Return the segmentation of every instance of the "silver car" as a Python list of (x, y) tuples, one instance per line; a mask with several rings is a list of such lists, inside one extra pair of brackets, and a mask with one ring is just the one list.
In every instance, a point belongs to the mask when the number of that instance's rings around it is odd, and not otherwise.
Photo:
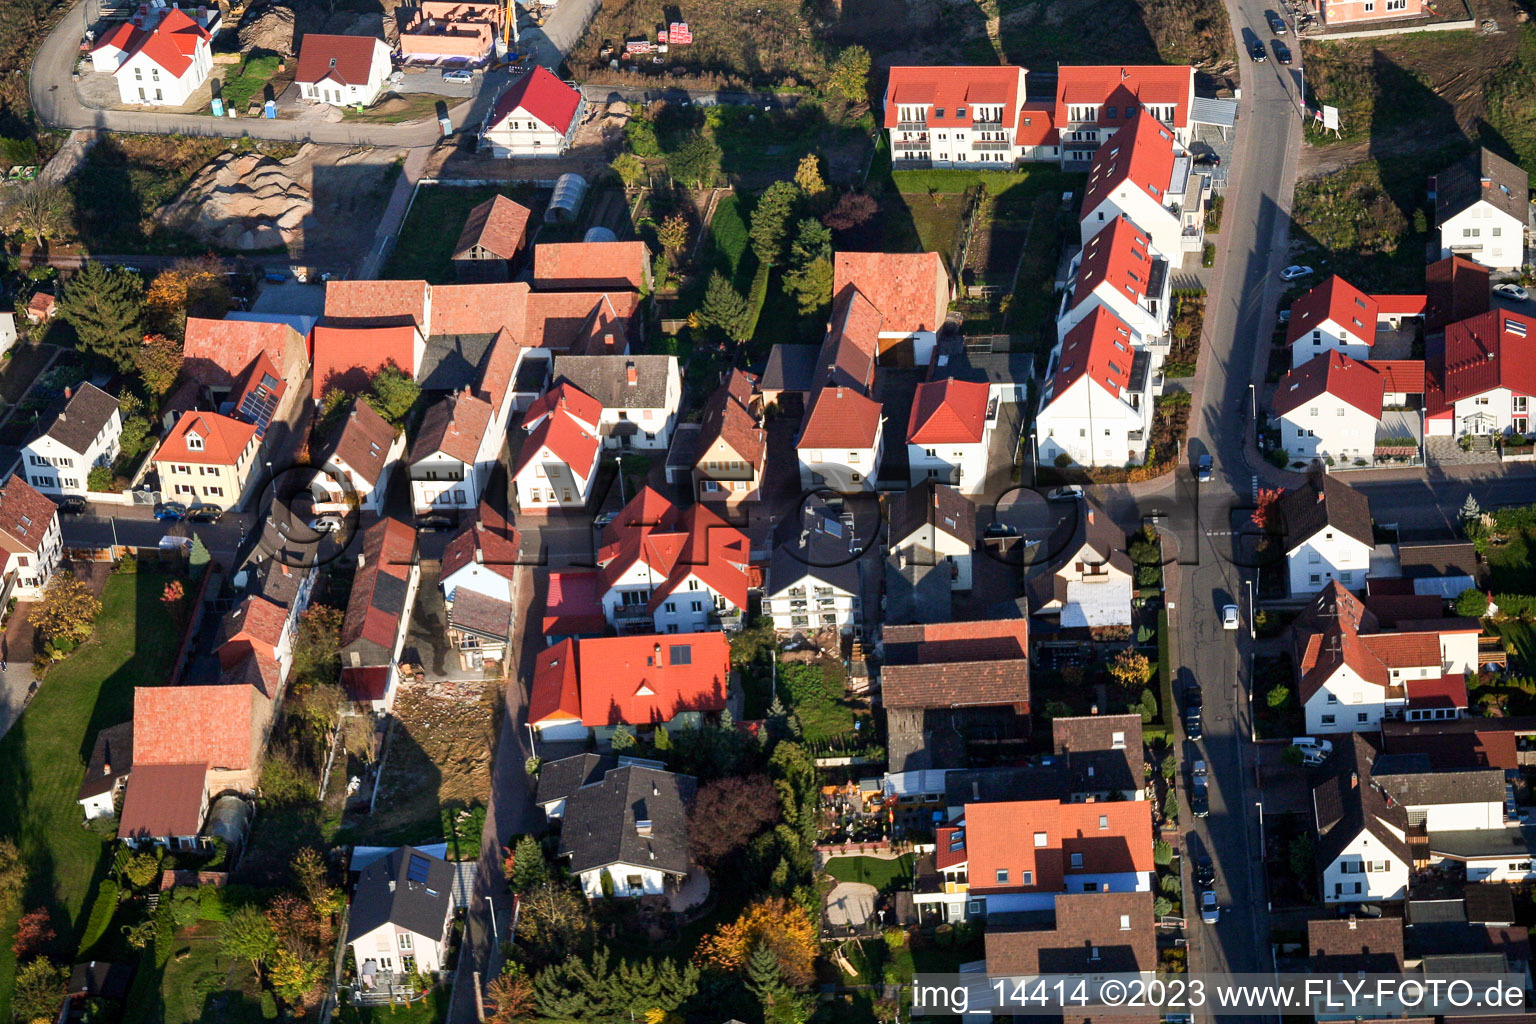
[(1213, 890), (1207, 889), (1201, 893), (1200, 900), (1201, 920), (1207, 924), (1215, 924), (1219, 922), (1220, 910), (1216, 894)]

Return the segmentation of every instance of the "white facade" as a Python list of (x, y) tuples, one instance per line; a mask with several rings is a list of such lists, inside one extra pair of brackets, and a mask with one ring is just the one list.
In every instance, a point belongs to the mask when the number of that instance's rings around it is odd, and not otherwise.
[(1495, 270), (1518, 270), (1524, 261), (1524, 224), (1489, 202), (1481, 201), (1442, 222), (1439, 227), (1441, 258), (1459, 255)]
[(1305, 404), (1279, 415), (1282, 446), (1293, 458), (1304, 460), (1331, 458), (1339, 462), (1352, 461), (1358, 458), (1373, 459), (1378, 422), (1375, 417), (1333, 394), (1325, 392)]
[(452, 602), (457, 591), (461, 589), (479, 594), (509, 604), (513, 601), (513, 580), (477, 561), (471, 561), (453, 573), (441, 577), (439, 582), (445, 600)]
[(941, 560), (950, 564), (954, 573), (951, 589), (955, 591), (968, 591), (972, 589), (972, 567), (974, 544), (940, 529), (934, 523), (924, 523), (904, 538), (892, 538), (890, 552), (904, 554), (909, 564), (934, 564)]
[[(376, 484), (371, 484), (338, 454), (333, 454), (322, 468), (328, 472), (314, 474), (312, 489), (317, 495), (322, 491), (328, 499), (324, 502), (316, 502), (316, 512), (349, 510), (349, 498), (356, 499), (358, 510), (375, 515), (382, 515), (389, 482), (396, 465), (404, 454), (406, 442), (405, 432), (400, 431), (388, 448)], [(339, 483), (337, 478), (347, 481), (350, 491)]]
[(602, 868), (591, 869), (580, 873), (579, 877), (584, 894), (591, 900), (604, 897), (602, 878), (605, 873), (610, 878), (612, 894), (616, 897), (634, 898), (644, 895), (665, 895), (667, 874), (651, 867), (621, 863), (615, 863)]
[[(966, 878), (968, 865), (960, 863), (943, 872), (946, 879), (945, 891), (932, 893), (913, 893), (913, 903), (923, 921), (936, 912), (942, 915), (939, 919), (950, 922), (961, 921), (983, 915), (1054, 910), (1058, 893), (1054, 891), (1023, 893), (992, 893), (970, 889), (962, 882), (950, 881)], [(1112, 892), (1150, 892), (1152, 887), (1152, 872), (1083, 873), (1064, 874), (1062, 892), (1077, 893), (1089, 891)]]
[(1042, 407), (1037, 417), (1035, 430), (1041, 464), (1050, 464), (1065, 453), (1075, 464), (1087, 466), (1120, 466), (1144, 461), (1154, 406), (1151, 393), (1122, 390), (1114, 395), (1097, 381), (1084, 374), (1058, 395), (1045, 391), (1041, 397)]
[[(669, 357), (663, 404), (658, 407), (603, 407), (598, 426), (605, 447), (612, 449), (622, 447), (665, 452), (670, 445), (681, 399), (681, 378), (677, 357)], [(619, 424), (626, 424), (622, 431)], [(635, 429), (631, 433), (629, 424)]]
[(982, 438), (978, 443), (935, 443), (927, 445), (908, 442), (909, 483), (915, 487), (927, 479), (954, 486), (961, 494), (976, 495), (985, 492), (988, 466), (988, 454), (997, 417), (995, 413), (986, 421)]
[[(993, 170), (1011, 166), (1018, 154), (1013, 140), (1018, 113), (1001, 102), (976, 103), (956, 108), (944, 119), (956, 123), (940, 125), (937, 121), (944, 111), (936, 112), (934, 124), (929, 122), (930, 103), (896, 103), (897, 125), (888, 130), (894, 158), (899, 161), (930, 160), (935, 167), (972, 167)], [(1020, 102), (1025, 96), (1025, 69), (1019, 66), (1014, 94)], [(888, 93), (882, 106), (888, 110), (892, 102)]]
[(1512, 884), (1536, 880), (1536, 867), (1529, 852), (1466, 859), (1463, 863), (1467, 881), (1471, 883), (1480, 882), (1490, 882)]
[(566, 152), (583, 117), (586, 102), (580, 99), (578, 91), (577, 108), (564, 129), (544, 121), (521, 105), (514, 107), (503, 116), (497, 117), (494, 112), (482, 135), (482, 149), (488, 149), (491, 156), (498, 158), (536, 156), (560, 156)]
[(114, 409), (110, 418), (90, 443), (85, 454), (79, 453), (50, 436), (44, 435), (32, 441), (21, 450), (21, 463), (26, 481), (41, 493), (57, 496), (67, 495), (84, 497), (88, 495), (88, 477), (90, 469), (100, 466), (110, 467), (118, 453), (121, 430), (120, 413)]
[(1525, 433), (1531, 430), (1533, 402), (1531, 397), (1516, 393), (1505, 387), (1496, 387), (1476, 395), (1452, 403), (1452, 418), (1427, 419), (1426, 432), (1433, 435), (1445, 436), (1448, 428), (1450, 436), (1498, 433)]
[(113, 815), (115, 808), (115, 795), (121, 787), (121, 784), (106, 791), (77, 801), (82, 807), (86, 821), (92, 820)]
[(1290, 588), (1292, 596), (1311, 595), (1336, 579), (1348, 589), (1358, 589), (1364, 586), (1369, 567), (1372, 547), (1336, 529), (1328, 528), (1301, 542), (1286, 553)]
[(441, 941), (398, 926), (392, 923), (386, 923), (356, 939), (351, 944), (355, 960), (359, 968), (368, 961), (372, 961), (383, 970), (397, 973), (404, 972), (404, 958), (411, 958), (417, 972), (429, 974), (442, 970), (447, 946)]
[(872, 489), (883, 447), (883, 419), (877, 429), (874, 446), (849, 449), (826, 449), (802, 447), (797, 449), (802, 487), (808, 489), (824, 487), (834, 491), (849, 493)]
[(1292, 359), (1292, 369), (1297, 369), (1317, 356), (1337, 351), (1357, 361), (1364, 361), (1369, 359), (1376, 329), (1376, 322), (1368, 322), (1362, 327), (1342, 324), (1330, 317), (1318, 322), (1311, 331), (1298, 337), (1291, 345)]
[(179, 106), (186, 104), (194, 93), (207, 79), (212, 69), (211, 46), (205, 38), (196, 42), (190, 63), (180, 76), (174, 76), (141, 50), (128, 57), (114, 73), (122, 103), (132, 105)]
[(545, 444), (523, 466), (515, 478), (519, 510), (534, 511), (563, 508), (584, 508), (600, 461), (601, 446), (593, 445), (591, 463), (588, 467), (569, 466), (564, 462)]
[(1305, 712), (1308, 734), (1323, 734), (1373, 731), (1378, 728), (1382, 719), (1406, 705), (1406, 697), (1388, 698), (1385, 687), (1364, 679), (1347, 664), (1341, 664), (1329, 678), (1306, 703)]
[[(1409, 879), (1409, 865), (1387, 848), (1379, 839), (1363, 829), (1322, 872), (1322, 886), (1325, 903), (1366, 902), (1400, 899), (1406, 897)], [(1397, 832), (1389, 825), (1382, 823), (1381, 827)], [(1398, 833), (1399, 840), (1405, 839)]]
[(374, 39), (367, 82), (344, 85), (330, 76), (318, 82), (299, 82), (302, 98), (309, 101), (343, 106), (370, 105), (376, 100), (392, 71), (389, 47), (381, 39)]
[(34, 600), (40, 598), (60, 561), (62, 549), (62, 539), (58, 515), (54, 512), (44, 532), (36, 552), (5, 553), (5, 559), (0, 571), (0, 579), (11, 579), (13, 573), (15, 582), (9, 594), (22, 600)]
[(1069, 272), (1070, 282), (1057, 323), (1058, 340), (1064, 339), (1069, 331), (1088, 316), (1094, 309), (1102, 306), (1131, 329), (1136, 347), (1145, 347), (1167, 334), (1170, 305), (1172, 275), (1163, 273), (1158, 294), (1148, 294), (1136, 299), (1119, 291), (1108, 281), (1100, 280), (1092, 290), (1082, 295), (1077, 295), (1076, 280), (1080, 268), (1081, 256), (1080, 252), (1073, 259)]
[[(494, 464), (494, 453), (483, 459), (478, 457), (474, 463), (467, 463), (440, 450), (418, 460), (411, 466), (411, 483), (413, 510), (418, 515), (444, 511), (478, 509), (481, 495)], [(490, 432), (487, 437), (482, 439), (481, 446), (485, 447)]]
[(839, 632), (861, 625), (861, 601), (858, 595), (844, 588), (807, 576), (786, 587), (764, 596), (763, 612), (771, 618), (776, 631), (791, 632), (822, 628), (836, 628)]
[(709, 621), (712, 616), (737, 617), (742, 610), (695, 574), (690, 574), (647, 616), (641, 610), (647, 606), (655, 589), (666, 582), (666, 576), (653, 571), (641, 560), (637, 560), (600, 598), (608, 623), (621, 631), (626, 624), (632, 627), (638, 617), (658, 633), (682, 633), (707, 631), (714, 628)]

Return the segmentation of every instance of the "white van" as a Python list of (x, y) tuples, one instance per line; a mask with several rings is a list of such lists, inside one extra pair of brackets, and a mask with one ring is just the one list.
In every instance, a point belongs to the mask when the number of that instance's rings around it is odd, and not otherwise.
[(1303, 764), (1309, 766), (1317, 766), (1322, 764), (1332, 752), (1333, 747), (1331, 741), (1304, 736), (1293, 738), (1291, 745), (1300, 750), (1303, 756)]

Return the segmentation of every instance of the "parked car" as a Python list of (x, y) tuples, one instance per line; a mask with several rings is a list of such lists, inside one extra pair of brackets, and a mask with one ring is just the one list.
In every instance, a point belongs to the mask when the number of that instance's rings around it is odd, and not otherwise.
[(216, 523), (221, 517), (224, 511), (221, 506), (214, 504), (206, 504), (193, 507), (187, 514), (186, 518), (190, 521), (200, 523)]
[(1264, 46), (1262, 42), (1256, 41), (1250, 45), (1250, 55), (1252, 60), (1256, 63), (1263, 63), (1267, 61), (1267, 54)]
[(1284, 43), (1277, 39), (1271, 41), (1271, 46), (1278, 63), (1285, 66), (1289, 66), (1293, 63), (1291, 51)]
[(1237, 605), (1233, 604), (1229, 604), (1223, 607), (1222, 616), (1222, 622), (1224, 630), (1237, 630), (1239, 627), (1239, 610)]
[(1283, 18), (1276, 12), (1271, 11), (1267, 13), (1267, 20), (1272, 32), (1277, 35), (1285, 35), (1287, 32), (1286, 24)]
[(1219, 922), (1220, 914), (1220, 909), (1216, 893), (1210, 889), (1206, 889), (1201, 894), (1200, 898), (1201, 920), (1207, 924), (1215, 924)]
[(1192, 775), (1197, 778), (1208, 776), (1208, 767), (1206, 762), (1202, 759), (1197, 758), (1192, 761)]
[(455, 525), (455, 520), (451, 516), (440, 514), (430, 514), (418, 519), (418, 529), (422, 532), (438, 532), (452, 529)]
[(1195, 883), (1201, 887), (1208, 888), (1214, 885), (1215, 879), (1215, 869), (1209, 857), (1202, 854), (1194, 861), (1193, 875)]
[(1199, 685), (1192, 684), (1185, 690), (1185, 729), (1187, 737), (1192, 740), (1198, 740), (1203, 736), (1202, 715), (1203, 697)]
[(1213, 477), (1213, 460), (1211, 455), (1207, 454), (1201, 454), (1197, 461), (1197, 481), (1202, 484), (1210, 482)]
[(153, 515), (156, 520), (167, 521), (180, 521), (186, 518), (187, 508), (184, 504), (177, 502), (166, 502), (156, 505)]
[(65, 514), (83, 514), (89, 511), (89, 505), (85, 498), (78, 496), (70, 496), (59, 500), (59, 512)]
[(1198, 818), (1209, 816), (1209, 801), (1208, 778), (1203, 775), (1193, 777), (1190, 796), (1191, 810), (1194, 816)]
[(1278, 323), (1284, 325), (1289, 323), (1291, 319), (1291, 309), (1286, 309), (1278, 312)]
[(1286, 268), (1280, 272), (1281, 279), (1285, 281), (1293, 281), (1310, 275), (1314, 272), (1310, 266), (1293, 265)]
[(339, 532), (343, 526), (341, 518), (334, 514), (325, 514), (315, 518), (309, 524), (309, 528), (318, 533), (332, 533)]
[(1048, 501), (1071, 501), (1082, 500), (1084, 496), (1083, 487), (1075, 485), (1067, 485), (1055, 488), (1047, 492), (1046, 497)]
[(1327, 759), (1333, 748), (1331, 741), (1305, 736), (1293, 738), (1291, 745), (1301, 752), (1304, 766), (1319, 766)]
[(467, 83), (473, 81), (473, 75), (471, 71), (464, 69), (446, 70), (442, 72), (441, 78), (445, 82)]
[(617, 513), (609, 512), (598, 515), (594, 520), (594, 526), (598, 528), (602, 528), (612, 523)]
[(1204, 150), (1194, 154), (1194, 164), (1199, 165), (1216, 166), (1220, 166), (1222, 161), (1220, 155), (1210, 150)]
[(276, 283), (286, 282), (289, 277), (288, 273), (284, 270), (276, 269), (269, 269), (264, 272), (264, 279), (269, 282)]
[(1525, 288), (1515, 283), (1511, 282), (1497, 286), (1493, 289), (1495, 294), (1516, 301), (1525, 302), (1528, 298), (1528, 293)]
[(1009, 524), (993, 521), (984, 528), (983, 535), (987, 538), (1000, 538), (1018, 536), (1017, 528)]

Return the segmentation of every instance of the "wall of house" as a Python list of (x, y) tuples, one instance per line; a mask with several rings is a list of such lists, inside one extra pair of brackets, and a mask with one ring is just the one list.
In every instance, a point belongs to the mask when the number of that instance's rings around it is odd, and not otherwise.
[(413, 463), (410, 468), (413, 508), (417, 515), (441, 509), (472, 509), (478, 506), (475, 467), (443, 452), (436, 452)]
[[(1129, 462), (1144, 462), (1153, 406), (1151, 395), (1140, 395), (1141, 408), (1135, 408), (1124, 398), (1116, 396), (1085, 377), (1076, 381), (1060, 394), (1051, 396), (1051, 401), (1037, 414), (1035, 437), (1041, 464), (1052, 464), (1063, 454), (1077, 464), (1085, 466), (1122, 466)], [(1141, 431), (1140, 440), (1133, 440), (1131, 434)]]
[[(581, 872), (580, 879), (584, 893), (590, 898), (599, 898), (603, 896), (602, 877), (606, 873), (611, 881), (613, 894), (617, 897), (628, 897), (642, 895), (664, 895), (667, 875), (651, 867), (619, 863), (604, 868)], [(638, 890), (630, 888), (630, 879), (637, 876), (641, 881), (641, 886)]]
[(1422, 0), (1319, 0), (1323, 24), (1330, 26), (1417, 17), (1422, 16), (1424, 12)]
[(80, 801), (86, 819), (91, 820), (112, 815), (115, 809), (114, 800), (114, 790), (108, 791)]
[(1293, 457), (1307, 460), (1328, 457), (1347, 464), (1358, 458), (1373, 459), (1378, 421), (1369, 414), (1331, 395), (1324, 395), (1305, 405), (1280, 416), (1282, 444)]
[(877, 472), (881, 448), (878, 441), (874, 448), (841, 450), (798, 448), (797, 452), (802, 486), (807, 489), (822, 487), (844, 493), (872, 490), (874, 486), (873, 476)]
[(1440, 226), (1441, 258), (1460, 255), (1492, 269), (1505, 270), (1519, 269), (1524, 257), (1524, 225), (1518, 220), (1510, 217), (1488, 203), (1481, 202), (1444, 221)]
[(1429, 805), (1422, 807), (1408, 807), (1410, 812), (1422, 810), (1425, 814), (1425, 827), (1430, 832), (1440, 832), (1503, 829), (1505, 825), (1503, 799), (1498, 800)]
[(1472, 859), (1464, 862), (1464, 868), (1468, 882), (1520, 883), (1536, 880), (1536, 870), (1533, 870), (1533, 862), (1530, 856), (1517, 854), (1505, 857)]
[[(1085, 212), (1080, 221), (1080, 243), (1085, 246), (1101, 230), (1114, 222), (1117, 216), (1122, 215), (1151, 238), (1151, 247), (1158, 253), (1178, 261), (1182, 260), (1182, 227), (1179, 217), (1151, 197), (1137, 185), (1124, 181), (1093, 210)], [(1167, 182), (1155, 183), (1159, 189), (1166, 187)]]
[(1324, 898), (1326, 903), (1365, 902), (1399, 899), (1406, 894), (1409, 877), (1408, 866), (1391, 853), (1376, 837), (1362, 831), (1321, 874)]
[(1313, 331), (1298, 338), (1291, 347), (1293, 369), (1300, 367), (1319, 355), (1334, 351), (1340, 352), (1353, 359), (1363, 361), (1369, 358), (1375, 330), (1375, 324), (1365, 324), (1362, 328), (1354, 329), (1348, 328), (1328, 318), (1317, 325)]
[(480, 594), (507, 603), (512, 602), (512, 580), (478, 562), (471, 562), (450, 575), (441, 579), (440, 584), (445, 600), (452, 602), (455, 598), (455, 592), (460, 589)]
[(955, 568), (951, 589), (955, 591), (969, 591), (972, 587), (972, 566), (974, 546), (946, 532), (940, 531), (930, 524), (925, 524), (909, 536), (893, 544), (891, 550), (904, 554), (909, 564), (927, 565), (945, 561)]
[(354, 957), (359, 968), (368, 960), (373, 960), (382, 967), (397, 973), (404, 970), (404, 957), (413, 957), (417, 971), (430, 974), (441, 969), (444, 949), (440, 941), (388, 923), (360, 937), (351, 944)]
[[(1383, 687), (1362, 678), (1349, 665), (1341, 665), (1307, 702), (1305, 709), (1308, 733), (1343, 733), (1376, 729), (1387, 712), (1387, 700)], [(1401, 700), (1391, 703), (1401, 706)]]
[(1460, 400), (1453, 404), (1454, 416), (1452, 431), (1454, 435), (1497, 433), (1507, 433), (1516, 427), (1519, 420), (1528, 431), (1532, 423), (1531, 410), (1533, 403), (1527, 396), (1515, 395), (1509, 388), (1497, 387), (1478, 395)]
[(534, 723), (534, 728), (540, 739), (551, 741), (561, 741), (584, 740), (588, 737), (589, 730), (579, 718), (577, 719), (563, 719), (548, 721), (541, 723)]
[(1335, 532), (1331, 540), (1321, 533), (1301, 544), (1288, 553), (1287, 557), (1291, 594), (1295, 597), (1311, 596), (1335, 579), (1349, 589), (1357, 589), (1363, 586), (1368, 572), (1371, 548), (1354, 539)]
[(991, 430), (990, 423), (985, 430), (982, 441), (978, 443), (936, 444), (931, 447), (908, 443), (909, 483), (916, 486), (929, 478), (954, 486), (963, 494), (972, 495), (985, 491)]
[(1478, 630), (1462, 632), (1448, 632), (1440, 634), (1440, 641), (1443, 673), (1448, 674), (1475, 674), (1478, 669)]
[(527, 463), (515, 479), (519, 510), (535, 510), (555, 508), (580, 508), (584, 506), (600, 460), (601, 449), (595, 450), (592, 466), (587, 469), (585, 476), (559, 460), (546, 446)]
[[(790, 587), (768, 596), (764, 599), (764, 614), (769, 615), (776, 631), (801, 631), (811, 628), (836, 628), (840, 631), (861, 624), (861, 602), (855, 595), (807, 577)], [(804, 607), (795, 607), (796, 603), (804, 601)]]
[[(739, 609), (692, 574), (656, 608), (653, 619), (656, 633), (683, 633), (709, 630), (715, 628), (710, 621), (711, 615), (719, 615), (731, 620), (732, 625), (739, 625)], [(697, 589), (689, 589), (690, 584), (695, 584)]]
[(525, 110), (520, 107), (484, 134), (484, 142), (491, 148), (491, 155), (497, 157), (520, 156), (557, 156), (563, 154), (570, 144), (571, 138), (583, 118), (585, 103), (582, 99), (573, 115), (568, 130), (563, 134), (536, 120)]
[(62, 542), (58, 518), (56, 513), (45, 531), (36, 552), (5, 553), (1, 578), (10, 578), (14, 574), (15, 583), (10, 592), (11, 596), (24, 600), (33, 600), (41, 597), (52, 574), (59, 564), (62, 550)]
[[(1116, 291), (1103, 282), (1087, 295), (1065, 295), (1057, 324), (1058, 341), (1063, 341), (1069, 331), (1088, 316), (1095, 307), (1103, 306), (1131, 328), (1134, 348), (1147, 347), (1151, 339), (1158, 338), (1168, 332), (1169, 302), (1172, 274), (1165, 274), (1162, 293), (1157, 296), (1145, 296), (1138, 302)], [(1072, 278), (1076, 278), (1079, 268), (1076, 258), (1070, 272)]]
[(22, 450), (21, 456), (25, 479), (35, 488), (44, 494), (88, 496), (88, 472), (95, 466), (110, 466), (118, 452), (121, 429), (120, 414), (116, 410), (88, 445), (85, 453), (77, 453), (49, 436), (39, 437)]

